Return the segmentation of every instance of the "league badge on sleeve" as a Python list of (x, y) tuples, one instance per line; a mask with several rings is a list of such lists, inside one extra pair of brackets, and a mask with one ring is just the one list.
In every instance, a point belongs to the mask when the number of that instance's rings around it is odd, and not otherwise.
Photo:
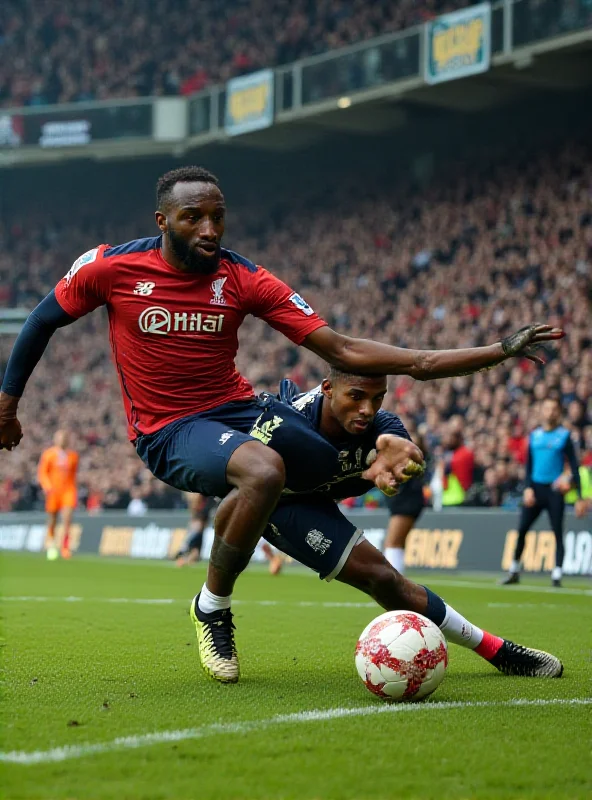
[(314, 311), (299, 294), (295, 293), (289, 297), (291, 302), (307, 316), (313, 315)]
[(66, 286), (68, 286), (73, 278), (80, 269), (86, 265), (95, 261), (96, 260), (99, 248), (94, 248), (81, 255), (72, 265), (65, 277)]

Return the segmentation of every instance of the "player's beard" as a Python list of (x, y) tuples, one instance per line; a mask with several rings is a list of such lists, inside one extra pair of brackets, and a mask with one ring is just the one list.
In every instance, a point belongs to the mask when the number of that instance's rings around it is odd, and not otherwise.
[(173, 253), (184, 265), (187, 272), (209, 275), (214, 273), (218, 270), (221, 254), (221, 246), (217, 242), (215, 255), (209, 258), (201, 256), (183, 237), (179, 235), (169, 226), (167, 233), (170, 248)]

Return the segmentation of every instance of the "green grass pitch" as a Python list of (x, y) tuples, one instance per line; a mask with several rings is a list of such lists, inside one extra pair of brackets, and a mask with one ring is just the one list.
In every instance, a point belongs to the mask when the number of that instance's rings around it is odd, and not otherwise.
[(580, 702), (592, 696), (592, 589), (585, 579), (566, 581), (567, 590), (551, 591), (547, 580), (526, 578), (520, 587), (497, 588), (494, 576), (424, 575), (420, 578), (478, 625), (519, 642), (550, 650), (563, 658), (566, 672), (560, 680), (508, 678), (499, 674), (472, 652), (451, 645), (447, 679), (428, 702), (388, 706), (367, 692), (354, 670), (353, 651), (359, 632), (380, 611), (354, 590), (334, 582), (328, 585), (297, 567), (274, 579), (260, 567), (252, 567), (240, 578), (235, 597), (237, 636), (243, 676), (238, 686), (219, 686), (205, 677), (199, 668), (194, 630), (188, 616), (188, 602), (204, 581), (205, 567), (178, 569), (169, 563), (79, 558), (51, 563), (35, 555), (5, 554), (1, 556), (2, 616), (1, 664), (3, 677), (0, 776), (0, 797), (72, 800), (160, 800), (292, 798), (461, 800), (465, 798), (586, 798), (592, 796), (590, 776), (591, 706)]

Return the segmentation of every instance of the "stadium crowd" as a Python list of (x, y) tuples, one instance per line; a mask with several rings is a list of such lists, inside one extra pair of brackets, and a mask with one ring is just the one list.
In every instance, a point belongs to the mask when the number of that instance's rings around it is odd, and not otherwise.
[(0, 21), (0, 108), (156, 95), (189, 95), (209, 86), (258, 69), (283, 64), (417, 24), (437, 14), (472, 4), (472, 0), (271, 0), (175, 0), (81, 0), (75, 4), (65, 4), (56, 0), (5, 0)]
[[(485, 505), (511, 505), (519, 495), (526, 454), (526, 436), (537, 420), (537, 403), (551, 391), (558, 392), (565, 407), (566, 419), (585, 465), (592, 465), (592, 329), (590, 325), (590, 291), (592, 275), (592, 151), (589, 144), (571, 144), (559, 152), (544, 151), (527, 159), (519, 155), (475, 168), (456, 168), (454, 181), (445, 175), (419, 193), (401, 185), (396, 190), (383, 183), (346, 178), (332, 189), (313, 187), (275, 203), (273, 213), (259, 208), (242, 209), (228, 220), (227, 245), (265, 265), (301, 293), (337, 329), (354, 336), (371, 337), (405, 347), (446, 348), (487, 344), (528, 322), (543, 321), (566, 328), (567, 336), (558, 349), (548, 349), (548, 364), (542, 371), (524, 359), (472, 376), (427, 383), (392, 377), (386, 407), (399, 413), (412, 430), (421, 427), (434, 465), (447, 454), (452, 426), (460, 443), (473, 452), (475, 464), (465, 503)], [(0, 459), (0, 509), (24, 509), (39, 505), (35, 468), (39, 455), (59, 426), (69, 429), (80, 456), (81, 498), (88, 507), (126, 507), (133, 495), (153, 508), (182, 504), (180, 496), (151, 477), (126, 439), (124, 419), (115, 370), (111, 367), (104, 309), (57, 333), (28, 385), (20, 413), (26, 438), (15, 452)], [(31, 306), (52, 288), (77, 255), (101, 241), (118, 243), (136, 235), (152, 235), (144, 220), (109, 223), (98, 215), (77, 224), (69, 213), (63, 220), (0, 221), (0, 291), (9, 305)], [(258, 391), (275, 389), (286, 373), (304, 388), (318, 384), (325, 368), (316, 356), (291, 344), (259, 320), (248, 319), (243, 327), (237, 365)], [(11, 340), (0, 337), (0, 366), (7, 358)], [(15, 262), (23, 268), (16, 280), (10, 277)]]

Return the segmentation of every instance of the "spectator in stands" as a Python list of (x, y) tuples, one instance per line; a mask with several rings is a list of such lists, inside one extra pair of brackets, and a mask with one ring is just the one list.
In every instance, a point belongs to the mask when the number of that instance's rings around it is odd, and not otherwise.
[[(288, 62), (415, 25), (440, 12), (469, 5), (472, 0), (432, 0), (418, 4), (416, 0), (376, 0), (354, 3), (344, 0), (225, 0), (221, 9), (221, 0), (122, 0), (116, 4), (82, 0), (68, 6), (54, 0), (41, 4), (31, 0), (5, 0), (2, 7), (0, 46), (0, 108), (153, 95), (190, 94), (210, 84), (222, 83), (234, 76)], [(369, 64), (370, 72), (375, 72), (379, 65)], [(162, 33), (166, 19), (166, 36)]]
[(447, 431), (443, 440), (443, 456), (437, 468), (441, 470), (443, 485), (443, 506), (458, 506), (464, 503), (467, 492), (473, 484), (473, 477), (475, 460), (473, 451), (464, 444), (464, 427), (462, 418), (455, 416), (449, 422)]

